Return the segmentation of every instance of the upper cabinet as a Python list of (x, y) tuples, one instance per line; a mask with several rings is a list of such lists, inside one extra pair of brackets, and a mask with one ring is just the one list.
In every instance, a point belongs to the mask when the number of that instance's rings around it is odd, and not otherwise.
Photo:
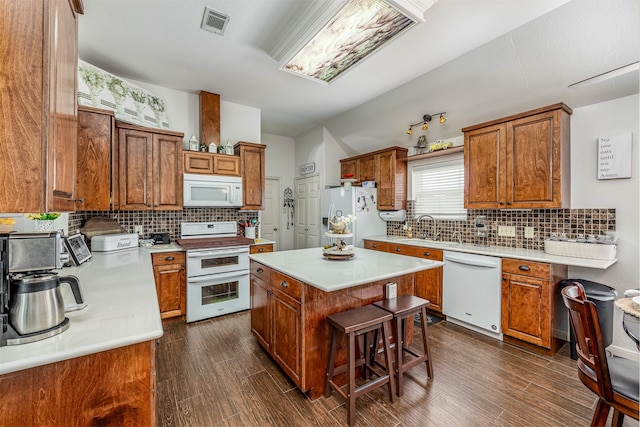
[(464, 151), (465, 171), (465, 209), (506, 209), (561, 208), (568, 207), (570, 200), (570, 170), (569, 166), (570, 132), (570, 115), (572, 111), (566, 104), (561, 103), (462, 129), (465, 137)]
[[(117, 178), (117, 173), (112, 173), (112, 165), (117, 158), (117, 145), (115, 139), (115, 125), (114, 112), (82, 106), (78, 108), (77, 149), (77, 167), (76, 186), (77, 196), (80, 201), (76, 210), (104, 211), (118, 208), (115, 202), (112, 206), (112, 188), (117, 188), (117, 182), (111, 180)], [(113, 171), (117, 172), (117, 165)]]
[(234, 152), (240, 159), (240, 173), (242, 178), (243, 198), (243, 205), (242, 210), (264, 210), (265, 172), (265, 153), (266, 145), (246, 142), (238, 142), (234, 147)]
[(181, 210), (183, 206), (183, 184), (182, 180), (183, 166), (182, 133), (156, 129), (151, 129), (118, 122), (118, 171), (118, 191), (119, 209), (126, 210)]
[(351, 178), (356, 179), (356, 185), (365, 181), (376, 181), (378, 199), (377, 204), (378, 210), (391, 210), (404, 209), (406, 205), (407, 189), (406, 163), (407, 149), (398, 146), (340, 160), (341, 164), (341, 178)]
[(223, 154), (218, 154), (201, 152), (184, 151), (184, 173), (207, 174), (235, 176), (240, 176), (240, 160), (238, 156), (234, 156)]
[(0, 118), (0, 136), (4, 153), (0, 158), (0, 172), (3, 184), (0, 193), (0, 212), (19, 212), (72, 211), (76, 209), (76, 142), (77, 102), (76, 98), (77, 82), (77, 14), (84, 12), (81, 0), (25, 0), (19, 1), (1, 0), (0, 29), (0, 49), (2, 53), (2, 84)]

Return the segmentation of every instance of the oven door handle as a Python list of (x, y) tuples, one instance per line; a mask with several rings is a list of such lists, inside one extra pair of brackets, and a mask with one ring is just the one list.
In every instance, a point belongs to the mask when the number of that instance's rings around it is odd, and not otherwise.
[(233, 249), (211, 250), (207, 251), (187, 252), (187, 258), (200, 258), (212, 255), (226, 255), (235, 254), (248, 253), (250, 249), (246, 248), (240, 249)]
[(210, 275), (193, 277), (191, 278), (187, 278), (187, 283), (194, 283), (205, 282), (218, 281), (222, 279), (247, 276), (251, 273), (247, 272), (239, 272), (235, 271), (237, 272), (222, 273)]

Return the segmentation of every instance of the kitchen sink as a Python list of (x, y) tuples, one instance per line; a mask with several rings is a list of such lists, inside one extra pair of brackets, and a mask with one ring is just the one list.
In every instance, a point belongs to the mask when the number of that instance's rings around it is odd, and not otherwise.
[(429, 239), (413, 238), (403, 239), (397, 240), (397, 242), (404, 243), (412, 244), (416, 244), (421, 246), (436, 247), (443, 247), (456, 246), (460, 244), (458, 242), (444, 241), (437, 241)]

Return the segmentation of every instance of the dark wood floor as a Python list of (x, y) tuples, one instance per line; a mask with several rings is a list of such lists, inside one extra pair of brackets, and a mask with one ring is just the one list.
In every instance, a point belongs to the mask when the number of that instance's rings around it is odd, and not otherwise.
[[(388, 400), (385, 386), (357, 399), (357, 426), (589, 426), (596, 398), (577, 378), (575, 363), (568, 356), (568, 344), (554, 357), (539, 356), (446, 322), (440, 322), (428, 328), (434, 369), (434, 379), (429, 381), (423, 364), (407, 373), (404, 396), (392, 405)], [(166, 324), (157, 352), (157, 421), (159, 426), (335, 426), (345, 425), (346, 415), (343, 400), (334, 392), (331, 398), (311, 401), (295, 387), (262, 349), (251, 334), (249, 311), (187, 325), (182, 321)], [(625, 427), (639, 425), (635, 420), (625, 419)]]

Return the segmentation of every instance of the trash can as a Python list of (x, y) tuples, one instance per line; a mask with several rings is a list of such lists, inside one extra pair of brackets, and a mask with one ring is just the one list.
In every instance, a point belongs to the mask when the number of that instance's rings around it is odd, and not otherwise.
[[(611, 345), (613, 338), (613, 328), (614, 300), (617, 295), (617, 291), (612, 287), (595, 282), (583, 279), (567, 279), (560, 282), (560, 289), (571, 285), (575, 282), (581, 283), (585, 291), (587, 299), (595, 304), (598, 315), (603, 341), (605, 347)], [(575, 347), (576, 343), (573, 328), (570, 322), (570, 352), (572, 360), (577, 360), (577, 353)]]

